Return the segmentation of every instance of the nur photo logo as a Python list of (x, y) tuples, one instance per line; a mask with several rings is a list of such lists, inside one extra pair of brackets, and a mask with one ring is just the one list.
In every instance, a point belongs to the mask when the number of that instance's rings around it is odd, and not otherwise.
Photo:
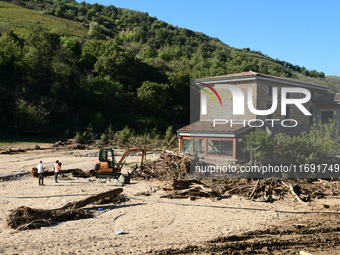
[(220, 95), (218, 93), (211, 85), (203, 83), (197, 83), (198, 88), (206, 93), (207, 94), (202, 94), (201, 101), (201, 111), (202, 115), (206, 115), (207, 113), (207, 99), (206, 95), (208, 95), (216, 105), (217, 103), (216, 97), (218, 99), (220, 106), (224, 106), (223, 105)]

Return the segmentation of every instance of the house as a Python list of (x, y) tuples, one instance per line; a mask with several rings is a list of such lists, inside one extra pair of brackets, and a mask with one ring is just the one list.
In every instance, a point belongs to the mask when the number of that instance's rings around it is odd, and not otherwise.
[(318, 98), (313, 101), (315, 108), (315, 116), (317, 120), (321, 120), (324, 123), (328, 122), (331, 119), (335, 120), (340, 122), (340, 93), (326, 93), (328, 94), (324, 94)]
[(204, 78), (192, 79), (191, 84), (191, 124), (177, 130), (179, 142), (179, 150), (196, 154), (201, 158), (210, 159), (220, 158), (230, 161), (237, 161), (241, 156), (240, 146), (246, 134), (257, 128), (266, 128), (268, 132), (275, 134), (282, 132), (295, 135), (308, 130), (314, 119), (325, 121), (334, 118), (340, 121), (340, 94), (328, 94), (326, 87), (293, 79), (280, 77), (250, 71), (240, 73)]

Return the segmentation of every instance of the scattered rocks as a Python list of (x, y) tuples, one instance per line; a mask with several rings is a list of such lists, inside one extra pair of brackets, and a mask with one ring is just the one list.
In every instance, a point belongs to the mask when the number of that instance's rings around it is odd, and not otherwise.
[(74, 156), (77, 157), (94, 157), (98, 158), (99, 154), (99, 151), (94, 151), (96, 152), (90, 152), (78, 154), (74, 153)]

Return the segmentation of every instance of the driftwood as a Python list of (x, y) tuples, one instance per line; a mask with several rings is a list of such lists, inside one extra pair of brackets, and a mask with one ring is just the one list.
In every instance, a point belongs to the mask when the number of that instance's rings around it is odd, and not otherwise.
[(27, 152), (26, 151), (25, 149), (20, 149), (20, 148), (16, 150), (14, 150), (10, 148), (6, 149), (8, 150), (2, 151), (1, 150), (0, 154), (11, 154), (23, 152)]
[(113, 196), (120, 194), (123, 190), (122, 188), (119, 188), (115, 189), (105, 192), (92, 196), (89, 197), (79, 201), (69, 203), (59, 209), (74, 208), (80, 208), (105, 198)]
[[(61, 176), (63, 174), (71, 173), (73, 177), (89, 177), (82, 169), (76, 168), (75, 169), (71, 169), (61, 170), (60, 172)], [(36, 167), (33, 167), (31, 172), (32, 176), (33, 177), (37, 178), (38, 176), (38, 171)], [(54, 175), (54, 171), (44, 171), (44, 176), (52, 176)]]
[(58, 221), (75, 220), (85, 218), (93, 217), (93, 213), (88, 210), (80, 209), (83, 207), (91, 203), (93, 203), (109, 197), (116, 196), (124, 190), (121, 188), (116, 189), (112, 190), (92, 196), (76, 202), (69, 203), (62, 207), (57, 209), (52, 209), (48, 210), (42, 209), (36, 209), (24, 206), (19, 207), (16, 209), (11, 210), (6, 220), (7, 226), (16, 229), (20, 230), (24, 230), (38, 228), (42, 226), (50, 225), (54, 222)]
[(251, 194), (250, 193), (249, 199), (251, 200), (253, 197), (258, 186), (260, 180), (258, 180), (254, 186), (254, 187)]
[(200, 181), (194, 179), (192, 180), (178, 180), (174, 179), (170, 185), (170, 187), (164, 187), (163, 190), (164, 190), (169, 194), (160, 197), (163, 198), (188, 198), (192, 199), (192, 200), (205, 198), (210, 197), (210, 198), (214, 197), (218, 197), (221, 195), (220, 194), (212, 189), (212, 188), (205, 184)]
[(289, 189), (291, 193), (296, 199), (297, 201), (301, 203), (306, 205), (306, 203), (298, 196), (294, 190), (293, 186), (290, 184), (289, 187)]

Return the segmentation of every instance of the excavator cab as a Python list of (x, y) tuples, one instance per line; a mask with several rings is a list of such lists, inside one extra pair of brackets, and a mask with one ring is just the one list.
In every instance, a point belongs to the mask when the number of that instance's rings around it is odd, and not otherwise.
[(112, 149), (100, 149), (99, 154), (99, 161), (102, 162), (107, 162), (108, 164), (108, 168), (113, 168), (114, 166), (114, 150)]
[(99, 162), (96, 162), (94, 166), (94, 171), (98, 173), (113, 173), (118, 172), (117, 169), (116, 167), (115, 169), (114, 155), (114, 151), (111, 147), (110, 149), (100, 149), (99, 154)]

